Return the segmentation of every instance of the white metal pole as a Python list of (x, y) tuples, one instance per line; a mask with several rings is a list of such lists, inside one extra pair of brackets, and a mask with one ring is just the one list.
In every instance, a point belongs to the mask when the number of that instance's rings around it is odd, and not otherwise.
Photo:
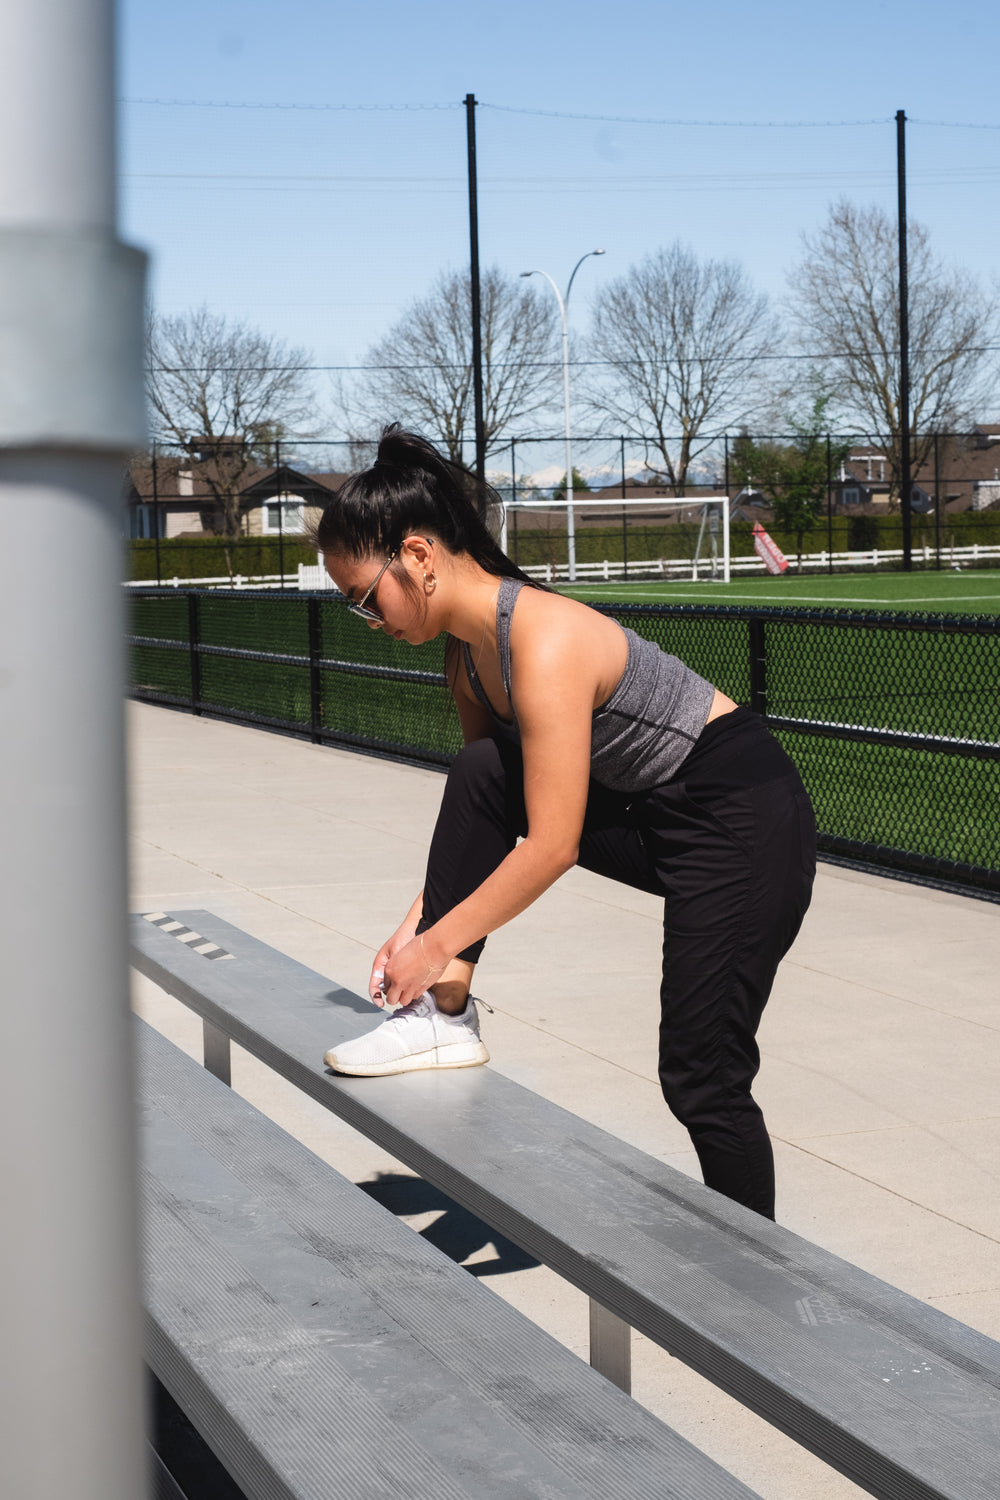
[(582, 256), (574, 268), (569, 279), (565, 300), (561, 294), (553, 278), (546, 272), (537, 270), (521, 272), (521, 276), (541, 275), (550, 283), (557, 300), (561, 316), (565, 434), (567, 532), (568, 576), (570, 582), (576, 581), (576, 557), (574, 495), (571, 443), (571, 426), (569, 382), (568, 307), (573, 281), (580, 267), (587, 258), (605, 254), (604, 249), (597, 249)]
[(570, 408), (568, 326), (566, 305), (556, 289), (562, 321), (563, 369), (566, 476), (566, 485), (568, 576), (570, 582), (576, 581), (576, 560), (574, 494), (571, 443), (571, 419)]
[(549, 283), (558, 302), (562, 329), (562, 356), (563, 376), (566, 484), (568, 578), (572, 583), (576, 578), (575, 521), (573, 505), (573, 492), (570, 415), (568, 333), (567, 306), (553, 278), (545, 271), (526, 271), (521, 276), (542, 275)]
[[(142, 358), (144, 256), (118, 243), (115, 224), (114, 0), (8, 0), (0, 26), (6, 77), (0, 97), (0, 534), (0, 720), (0, 962), (3, 966), (4, 1034), (0, 1058), (0, 1134), (5, 1226), (0, 1241), (0, 1317), (7, 1382), (0, 1414), (0, 1494), (21, 1500), (133, 1500), (144, 1492), (143, 1400), (136, 1270), (133, 1141), (125, 923), (121, 486), (126, 456), (144, 441)], [(44, 583), (30, 560), (45, 556)]]
[(724, 554), (723, 575), (723, 580), (727, 585), (731, 580), (730, 531), (730, 503), (727, 495), (723, 508), (723, 550)]

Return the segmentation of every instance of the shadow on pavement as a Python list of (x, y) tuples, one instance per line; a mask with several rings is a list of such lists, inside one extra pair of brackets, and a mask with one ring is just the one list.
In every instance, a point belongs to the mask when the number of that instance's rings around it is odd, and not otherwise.
[(380, 1173), (373, 1179), (357, 1184), (370, 1196), (399, 1217), (403, 1217), (437, 1211), (440, 1217), (420, 1232), (423, 1237), (455, 1262), (463, 1265), (469, 1256), (491, 1244), (496, 1250), (495, 1258), (466, 1266), (469, 1272), (478, 1277), (532, 1268), (538, 1265), (538, 1261), (424, 1180), (401, 1173)]

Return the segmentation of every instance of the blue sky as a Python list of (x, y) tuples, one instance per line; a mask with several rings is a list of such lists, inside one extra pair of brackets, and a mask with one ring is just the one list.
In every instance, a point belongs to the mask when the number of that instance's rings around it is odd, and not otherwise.
[(270, 0), (122, 0), (119, 76), (123, 232), (153, 253), (152, 293), (157, 307), (173, 312), (203, 303), (311, 350), (318, 365), (351, 365), (440, 271), (468, 263), (463, 95), (478, 96), (481, 258), (511, 272), (541, 266), (562, 284), (583, 251), (603, 245), (608, 255), (585, 266), (574, 289), (573, 325), (586, 328), (587, 302), (597, 285), (659, 245), (680, 237), (702, 255), (736, 257), (762, 289), (778, 300), (804, 231), (816, 228), (836, 196), (895, 207), (895, 110), (907, 109), (910, 213), (929, 227), (938, 253), (992, 282), (1000, 270), (1000, 112), (994, 78), (1000, 22), (989, 6), (846, 0), (836, 8), (787, 4), (680, 6), (632, 0), (512, 0), (503, 8), (441, 0), (367, 0), (366, 5)]

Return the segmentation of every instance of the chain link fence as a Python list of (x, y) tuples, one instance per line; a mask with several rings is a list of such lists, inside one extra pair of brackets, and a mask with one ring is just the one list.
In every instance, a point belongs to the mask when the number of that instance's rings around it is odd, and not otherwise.
[[(804, 481), (781, 471), (791, 440), (787, 435), (721, 435), (703, 450), (683, 492), (688, 505), (675, 505), (680, 491), (667, 480), (652, 440), (621, 436), (573, 438), (576, 575), (582, 580), (719, 577), (722, 544), (719, 506), (704, 506), (704, 498), (726, 496), (730, 504), (733, 577), (740, 578), (764, 571), (754, 547), (754, 525), (763, 525), (788, 559), (790, 571), (835, 572), (902, 568), (903, 527), (889, 444), (826, 434), (817, 436)], [(288, 439), (251, 451), (230, 443), (203, 450), (159, 444), (131, 464), (126, 481), (129, 582), (296, 589), (299, 567), (316, 564), (303, 535), (350, 471), (371, 461), (374, 451), (353, 441)], [(910, 518), (913, 566), (939, 569), (1000, 567), (1000, 450), (1000, 435), (940, 435), (923, 446), (927, 456), (915, 474)], [(486, 473), (505, 504), (502, 545), (519, 567), (548, 580), (567, 577), (569, 555), (565, 478), (565, 438), (512, 438), (490, 454)], [(770, 474), (754, 474), (754, 465), (772, 467)]]
[[(736, 578), (764, 570), (754, 548), (754, 526), (763, 525), (787, 559), (791, 570), (829, 573), (903, 568), (904, 535), (895, 447), (888, 437), (865, 438), (842, 434), (720, 434), (700, 447), (682, 488), (670, 483), (666, 457), (680, 448), (679, 436), (662, 443), (634, 436), (572, 438), (577, 576), (610, 579), (718, 576), (718, 512), (703, 505), (706, 499), (724, 494), (730, 502), (732, 562)], [(1000, 567), (1000, 436), (977, 432), (913, 438), (922, 459), (913, 470), (910, 515), (910, 555), (914, 568)], [(565, 577), (568, 553), (565, 496), (565, 438), (512, 438), (490, 456), (490, 476), (507, 504), (506, 549), (517, 565), (551, 579)], [(682, 507), (655, 504), (683, 496), (691, 503)]]
[[(1000, 855), (996, 811), (1000, 803), (1000, 621), (985, 617), (931, 616), (690, 606), (606, 606), (602, 610), (684, 660), (734, 699), (762, 714), (795, 761), (815, 804), (822, 852), (1000, 897)], [(443, 640), (401, 652), (393, 641), (358, 625), (336, 595), (140, 589), (131, 595), (131, 695), (142, 700), (307, 736), (311, 740), (444, 767), (461, 745), (458, 722), (443, 674)]]

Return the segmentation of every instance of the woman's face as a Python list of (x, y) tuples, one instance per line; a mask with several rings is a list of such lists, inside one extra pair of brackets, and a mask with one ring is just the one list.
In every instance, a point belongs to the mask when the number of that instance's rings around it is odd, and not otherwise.
[[(380, 621), (362, 620), (370, 629), (380, 630), (395, 639), (415, 646), (433, 638), (440, 630), (430, 630), (419, 565), (404, 550), (404, 554), (383, 570), (386, 557), (354, 561), (339, 554), (327, 553), (324, 558), (326, 569), (332, 580), (350, 602), (362, 605), (380, 616)], [(401, 567), (411, 585), (408, 589), (399, 575)]]

